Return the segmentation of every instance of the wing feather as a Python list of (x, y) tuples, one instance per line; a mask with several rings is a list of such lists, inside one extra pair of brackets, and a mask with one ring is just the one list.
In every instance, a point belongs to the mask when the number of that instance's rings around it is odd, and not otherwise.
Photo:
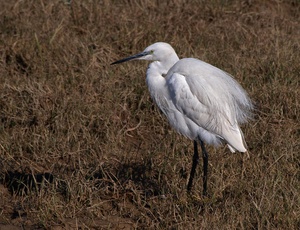
[(240, 85), (228, 74), (217, 68), (199, 60), (190, 58), (188, 59), (182, 59), (171, 68), (166, 77), (166, 82), (173, 102), (177, 109), (194, 122), (206, 130), (222, 137), (234, 148), (240, 151), (245, 150), (243, 136), (238, 124), (244, 122), (249, 116), (249, 112), (252, 108), (251, 102), (247, 95)]

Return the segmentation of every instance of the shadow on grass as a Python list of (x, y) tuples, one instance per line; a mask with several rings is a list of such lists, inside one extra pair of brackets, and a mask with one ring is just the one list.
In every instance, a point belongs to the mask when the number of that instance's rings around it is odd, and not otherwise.
[(2, 181), (3, 184), (8, 190), (11, 194), (19, 195), (20, 196), (25, 195), (36, 192), (37, 193), (44, 189), (49, 188), (50, 184), (51, 185), (55, 186), (55, 190), (68, 199), (69, 195), (68, 188), (65, 182), (57, 179), (52, 173), (27, 174), (22, 172), (13, 171), (9, 171), (4, 174)]
[(141, 191), (147, 196), (157, 196), (162, 194), (166, 184), (164, 181), (160, 180), (162, 174), (152, 168), (152, 164), (150, 160), (144, 163), (140, 162), (121, 163), (117, 165), (103, 165), (100, 169), (93, 173), (89, 178), (90, 180), (96, 179), (100, 180), (95, 184), (96, 187), (101, 188), (108, 186), (112, 189), (114, 184), (119, 185), (125, 190), (130, 189), (136, 189)]
[[(107, 164), (100, 166), (97, 170), (87, 174), (86, 176), (86, 180), (91, 180), (95, 182), (95, 186), (99, 189), (108, 189), (109, 191), (113, 191), (116, 185), (120, 189), (125, 191), (128, 190), (138, 190), (147, 196), (156, 196), (161, 195), (167, 189), (166, 182), (162, 179), (164, 174), (152, 168), (152, 163), (150, 160), (145, 162), (130, 162), (114, 164), (115, 165)], [(19, 195), (17, 196), (27, 195), (31, 193), (38, 193), (52, 186), (56, 192), (58, 192), (68, 200), (70, 195), (67, 183), (65, 181), (61, 180), (51, 173), (48, 172), (44, 173), (32, 174), (15, 171), (7, 171), (2, 174), (0, 182), (5, 186), (12, 195)]]
[(4, 181), (4, 184), (12, 194), (22, 195), (23, 194), (28, 194), (29, 192), (36, 191), (36, 192), (40, 191), (43, 186), (47, 184), (52, 184), (54, 181), (54, 176), (50, 173), (33, 174), (29, 174), (9, 171), (5, 173), (3, 183)]

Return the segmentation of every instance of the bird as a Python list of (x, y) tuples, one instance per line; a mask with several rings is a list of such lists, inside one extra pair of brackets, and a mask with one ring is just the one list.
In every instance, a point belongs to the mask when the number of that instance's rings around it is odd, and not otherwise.
[(228, 73), (210, 64), (195, 58), (184, 58), (180, 59), (171, 45), (164, 42), (157, 42), (145, 48), (142, 52), (114, 62), (110, 65), (118, 64), (132, 60), (145, 60), (150, 62), (146, 72), (146, 82), (152, 99), (167, 118), (170, 124), (177, 132), (193, 141), (194, 147), (194, 152), (192, 160), (192, 165), (187, 186), (187, 191), (190, 192), (192, 188), (195, 173), (199, 160), (198, 145), (199, 143), (202, 151), (203, 165), (203, 196), (207, 196), (208, 153), (205, 147), (205, 144), (211, 145), (215, 147), (226, 144), (231, 152), (239, 151), (243, 153), (247, 152), (247, 146), (240, 125), (249, 121), (252, 116), (253, 104), (247, 93), (237, 81)]

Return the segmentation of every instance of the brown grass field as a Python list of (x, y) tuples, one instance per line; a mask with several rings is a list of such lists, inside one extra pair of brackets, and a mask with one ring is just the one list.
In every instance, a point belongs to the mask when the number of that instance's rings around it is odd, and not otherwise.
[[(220, 0), (184, 1), (101, 0), (68, 1), (24, 0), (24, 1), (0, 1), (0, 204), (0, 229), (212, 229), (300, 229), (300, 28), (300, 0)], [(186, 186), (191, 165), (193, 150), (193, 142), (176, 133), (151, 100), (145, 81), (146, 62), (131, 62), (111, 67), (111, 62), (141, 51), (156, 40), (170, 43), (181, 57), (196, 57), (212, 64), (232, 74), (247, 91), (255, 104), (254, 119), (242, 127), (248, 145), (250, 158), (246, 159), (241, 153), (232, 154), (225, 146), (217, 149), (210, 147), (208, 197), (202, 197), (202, 160), (198, 168), (192, 193), (187, 195)]]

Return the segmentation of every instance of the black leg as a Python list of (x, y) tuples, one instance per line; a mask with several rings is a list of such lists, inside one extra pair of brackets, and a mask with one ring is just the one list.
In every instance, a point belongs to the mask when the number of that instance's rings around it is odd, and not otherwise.
[(192, 168), (190, 174), (189, 181), (187, 187), (188, 192), (190, 192), (191, 188), (192, 188), (193, 180), (197, 165), (199, 161), (199, 157), (197, 143), (198, 142), (194, 141), (194, 152), (193, 159)]
[(200, 140), (201, 147), (203, 156), (203, 195), (206, 196), (207, 196), (207, 179), (208, 163), (208, 154), (205, 148), (203, 141)]

